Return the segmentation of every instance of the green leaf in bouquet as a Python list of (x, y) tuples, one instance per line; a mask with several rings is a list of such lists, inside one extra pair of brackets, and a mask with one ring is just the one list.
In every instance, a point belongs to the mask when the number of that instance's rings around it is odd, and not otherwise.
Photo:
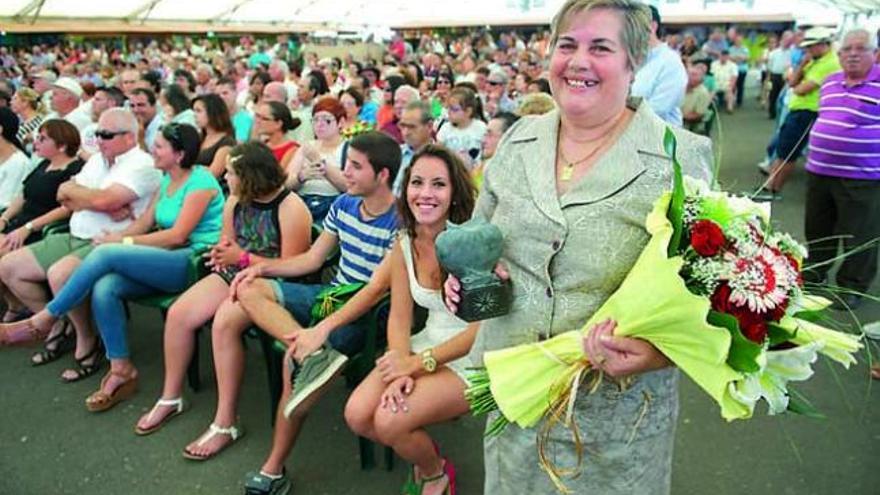
[(678, 254), (681, 244), (683, 233), (683, 225), (685, 192), (683, 174), (681, 165), (678, 161), (676, 155), (677, 141), (671, 129), (667, 127), (664, 136), (664, 149), (672, 161), (673, 169), (673, 187), (671, 201), (668, 210), (667, 217), (672, 225), (673, 231), (672, 235), (668, 248), (668, 256), (672, 257)]
[(825, 415), (820, 412), (806, 397), (795, 390), (789, 387), (789, 401), (787, 410), (793, 413), (816, 419), (827, 419)]
[(771, 347), (789, 341), (796, 336), (797, 331), (796, 327), (793, 331), (780, 325), (771, 322), (768, 326), (768, 332), (769, 344)]
[(711, 325), (726, 328), (730, 333), (732, 338), (727, 363), (731, 368), (744, 373), (755, 372), (759, 371), (761, 367), (758, 360), (763, 350), (762, 346), (758, 345), (744, 337), (739, 327), (737, 319), (731, 315), (719, 312), (713, 310), (708, 313), (707, 320)]

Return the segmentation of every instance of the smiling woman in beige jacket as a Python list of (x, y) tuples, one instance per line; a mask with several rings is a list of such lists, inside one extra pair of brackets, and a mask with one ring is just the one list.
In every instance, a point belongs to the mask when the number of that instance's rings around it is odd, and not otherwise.
[[(481, 323), (470, 357), (479, 364), (485, 352), (540, 340), (581, 327), (623, 280), (649, 239), (643, 224), (655, 201), (672, 183), (672, 167), (662, 145), (666, 125), (642, 100), (627, 98), (632, 75), (647, 51), (647, 35), (650, 15), (645, 5), (627, 0), (569, 0), (554, 20), (550, 80), (558, 110), (537, 118), (523, 118), (507, 132), (488, 168), (475, 213), (501, 228), (506, 241), (503, 260), (514, 286), (513, 309), (508, 315)], [(573, 413), (586, 453), (581, 476), (567, 483), (574, 493), (662, 495), (670, 490), (673, 439), (677, 414), (677, 373), (661, 353), (645, 341), (616, 337), (584, 344), (589, 359), (612, 377), (630, 376), (630, 387), (623, 391), (609, 378), (592, 394), (581, 388)], [(536, 443), (541, 424), (532, 429), (508, 427), (500, 436), (485, 439), (485, 494), (556, 493), (550, 478), (541, 471)], [(710, 141), (677, 128), (678, 156), (687, 174), (708, 179), (712, 158)], [(558, 466), (569, 467), (576, 463), (575, 448), (567, 429), (555, 428), (545, 444), (547, 456)], [(596, 332), (610, 337), (614, 326), (601, 324)]]

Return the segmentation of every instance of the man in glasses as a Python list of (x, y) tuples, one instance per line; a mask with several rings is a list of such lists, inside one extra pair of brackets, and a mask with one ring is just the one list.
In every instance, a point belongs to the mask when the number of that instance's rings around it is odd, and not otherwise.
[(380, 130), (394, 139), (399, 144), (404, 144), (404, 140), (399, 123), (404, 110), (412, 102), (420, 100), (419, 90), (406, 84), (396, 89), (393, 95), (392, 106), (393, 104), (393, 116), (392, 120), (384, 125)]
[(508, 75), (503, 69), (497, 69), (491, 71), (486, 81), (486, 92), (484, 98), (487, 116), (491, 117), (500, 112), (514, 112), (516, 109), (516, 102), (508, 95)]
[[(153, 165), (153, 158), (137, 146), (138, 123), (134, 115), (126, 109), (110, 108), (101, 115), (97, 132), (99, 153), (94, 154), (75, 177), (58, 188), (57, 197), (60, 204), (72, 212), (69, 233), (50, 234), (39, 241), (4, 256), (0, 262), (0, 279), (31, 310), (36, 313), (44, 307), (49, 298), (44, 286), (47, 280), (53, 292), (57, 292), (93, 247), (93, 239), (104, 233), (119, 232), (128, 227), (147, 207), (150, 199), (159, 186), (161, 174)], [(69, 381), (76, 381), (97, 371), (98, 353), (89, 353), (98, 343), (87, 309), (80, 306), (67, 315), (75, 327), (77, 336), (77, 350), (86, 349), (79, 356), (93, 356), (90, 363), (85, 357), (79, 361), (80, 369), (66, 372), (63, 378)], [(11, 337), (21, 341), (43, 336), (28, 334)]]

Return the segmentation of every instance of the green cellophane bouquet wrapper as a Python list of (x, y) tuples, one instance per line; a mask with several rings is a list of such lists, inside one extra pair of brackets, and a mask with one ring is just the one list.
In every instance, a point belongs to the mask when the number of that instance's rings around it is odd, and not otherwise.
[(680, 256), (668, 257), (667, 248), (673, 233), (672, 225), (666, 216), (671, 196), (668, 192), (658, 200), (645, 225), (652, 238), (619, 288), (588, 321), (580, 331), (569, 331), (537, 344), (514, 347), (486, 353), (484, 357), (485, 373), (492, 379), (470, 387), (469, 393), (472, 397), (480, 392), (476, 387), (488, 386), (502, 417), (490, 429), (500, 430), (508, 421), (525, 428), (534, 426), (543, 418), (559, 394), (560, 387), (579, 382), (582, 374), (590, 368), (580, 344), (589, 328), (611, 317), (618, 323), (614, 335), (640, 338), (649, 341), (691, 378), (720, 405), (723, 417), (731, 419), (749, 416), (751, 411), (730, 396), (729, 384), (742, 378), (741, 374), (726, 364), (732, 336), (726, 329), (714, 327), (706, 322), (710, 306), (709, 299), (691, 294), (679, 273), (684, 262)]
[(856, 361), (852, 355), (862, 347), (858, 337), (818, 325), (831, 301), (804, 292), (802, 272), (807, 250), (788, 235), (771, 229), (769, 210), (751, 200), (712, 190), (704, 182), (684, 177), (675, 155), (675, 137), (669, 130), (663, 142), (673, 164), (674, 189), (658, 198), (644, 225), (651, 238), (623, 282), (580, 330), (572, 330), (543, 341), (485, 353), (483, 366), (470, 375), (466, 397), (475, 415), (497, 410), (501, 413), (487, 429), (487, 435), (498, 434), (512, 422), (522, 428), (535, 427), (543, 418), (572, 427), (572, 410), (585, 375), (593, 369), (583, 353), (582, 340), (592, 327), (608, 319), (616, 321), (615, 335), (647, 340), (697, 384), (719, 405), (721, 416), (729, 421), (750, 418), (758, 401), (767, 401), (770, 415), (790, 411), (809, 415), (815, 412), (806, 400), (788, 390), (788, 382), (807, 380), (813, 373), (812, 364), (821, 353), (847, 367)]

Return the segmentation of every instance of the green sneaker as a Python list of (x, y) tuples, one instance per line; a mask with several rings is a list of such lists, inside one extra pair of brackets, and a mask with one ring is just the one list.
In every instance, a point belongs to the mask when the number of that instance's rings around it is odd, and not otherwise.
[(300, 365), (293, 368), (292, 378), (293, 382), (293, 394), (284, 409), (284, 415), (289, 418), (291, 414), (298, 406), (339, 373), (349, 358), (329, 346), (325, 346), (306, 357)]

